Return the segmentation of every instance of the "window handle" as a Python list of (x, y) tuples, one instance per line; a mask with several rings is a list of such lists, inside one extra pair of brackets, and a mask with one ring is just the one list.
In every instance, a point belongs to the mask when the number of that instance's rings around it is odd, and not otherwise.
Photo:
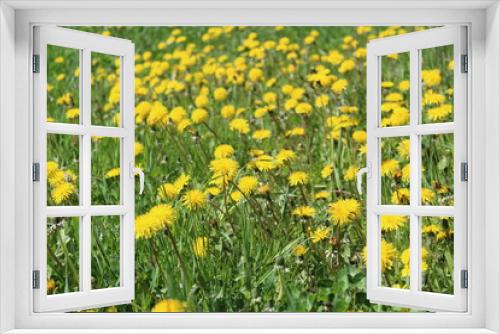
[(139, 176), (139, 184), (140, 188), (139, 190), (139, 194), (143, 194), (144, 188), (144, 180), (145, 178), (144, 173), (141, 168), (135, 167), (134, 162), (131, 162), (130, 165), (130, 177), (133, 178), (137, 175)]
[(362, 194), (363, 190), (362, 187), (362, 175), (366, 173), (367, 174), (367, 178), (371, 176), (370, 164), (368, 163), (366, 167), (362, 168), (358, 171), (356, 175), (357, 185), (357, 190), (359, 194)]

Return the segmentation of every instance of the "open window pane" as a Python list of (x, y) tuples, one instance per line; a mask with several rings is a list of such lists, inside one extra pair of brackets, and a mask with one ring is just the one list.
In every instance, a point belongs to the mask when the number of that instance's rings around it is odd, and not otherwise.
[(421, 118), (423, 123), (432, 123), (449, 122), (453, 121), (454, 70), (455, 65), (454, 62), (453, 45), (435, 47), (421, 50), (421, 88), (422, 100), (421, 98), (422, 113)]
[(409, 277), (410, 271), (409, 252), (410, 234), (409, 217), (401, 215), (380, 215), (380, 222), (381, 234), (380, 257), (381, 279), (381, 286), (402, 289), (409, 289)]
[(437, 135), (431, 135), (421, 136), (421, 142), (422, 168), (421, 177), (422, 181), (421, 196), (421, 201), (422, 205), (429, 205), (450, 206), (454, 206), (454, 153), (454, 142), (453, 134), (441, 134)]
[(421, 217), (422, 235), (422, 276), (421, 291), (449, 294), (454, 294), (454, 221), (453, 217)]
[(91, 81), (91, 95), (92, 99), (91, 108), (91, 122), (93, 125), (112, 126), (121, 126), (120, 115), (121, 100), (120, 61), (120, 57), (101, 53), (92, 52), (91, 57), (92, 74)]
[[(34, 29), (34, 54), (39, 56), (39, 71), (33, 72), (34, 102), (34, 162), (33, 166), (34, 196), (34, 249), (33, 254), (34, 312), (54, 311), (65, 312), (130, 302), (133, 298), (134, 236), (134, 191), (133, 174), (122, 175), (123, 165), (134, 166), (133, 77), (134, 46), (129, 41), (55, 27), (38, 27)], [(126, 116), (121, 129), (91, 125), (91, 55), (93, 51), (104, 54), (111, 54), (123, 60), (123, 70), (118, 78), (106, 78), (127, 93), (123, 99), (119, 98), (118, 111), (122, 106)], [(62, 107), (76, 107), (69, 113), (61, 113)], [(37, 69), (37, 58), (34, 57), (33, 69)], [(95, 271), (99, 273), (94, 281), (92, 276)], [(102, 239), (109, 239), (102, 248)], [(70, 46), (74, 56), (67, 54)], [(52, 75), (55, 70), (58, 74), (55, 80)], [(113, 66), (103, 61), (102, 66)], [(122, 202), (121, 193), (127, 194)], [(64, 94), (64, 98), (57, 100), (60, 94)]]
[(79, 254), (80, 244), (80, 217), (57, 217), (57, 218), (47, 218), (47, 294), (57, 294), (80, 291), (80, 258)]
[(381, 164), (380, 168), (381, 184), (381, 204), (384, 205), (390, 204), (395, 205), (409, 205), (410, 201), (410, 142), (409, 137), (393, 137), (389, 138), (380, 138), (381, 152)]
[(60, 206), (79, 205), (79, 136), (71, 135), (47, 134), (47, 205), (52, 206)]
[(120, 286), (120, 216), (94, 216), (91, 221), (92, 241), (91, 257), (92, 279), (92, 289), (99, 289)]
[[(367, 100), (368, 128), (367, 134), (368, 148), (367, 156), (368, 166), (377, 164), (368, 183), (368, 249), (381, 251), (393, 250), (388, 245), (389, 234), (382, 230), (382, 238), (378, 238), (379, 214), (407, 215), (411, 218), (409, 225), (409, 243), (399, 258), (407, 270), (409, 291), (385, 288), (393, 282), (379, 282), (380, 278), (376, 272), (380, 266), (380, 259), (368, 260), (368, 296), (370, 300), (386, 304), (437, 310), (466, 311), (467, 290), (458, 284), (460, 273), (467, 268), (467, 255), (466, 230), (467, 208), (466, 195), (467, 181), (459, 173), (467, 166), (466, 119), (466, 103), (467, 73), (453, 70), (460, 59), (460, 54), (466, 54), (466, 28), (443, 27), (405, 35), (371, 41), (368, 46), (367, 67), (368, 75)], [(393, 128), (378, 123), (374, 116), (377, 110), (377, 100), (384, 99), (378, 78), (383, 77), (386, 70), (378, 65), (388, 54), (409, 52), (410, 92), (411, 96), (410, 107), (411, 120), (408, 126)], [(396, 197), (391, 201), (390, 192), (398, 194), (400, 185), (394, 180), (401, 162), (394, 158), (394, 138), (409, 136), (407, 169), (405, 174), (409, 177), (405, 207), (400, 205), (401, 200)], [(392, 180), (387, 181), (388, 175), (392, 175)]]
[(80, 98), (79, 94), (80, 80), (80, 70), (79, 66), (80, 56), (80, 50), (51, 45), (47, 45), (47, 122), (70, 123), (79, 123), (80, 109)]
[(120, 204), (120, 190), (121, 178), (120, 155), (120, 139), (108, 137), (92, 137), (92, 180), (91, 193), (93, 205), (115, 205)]
[(381, 81), (380, 85), (381, 89), (381, 126), (385, 127), (409, 125), (410, 121), (410, 71), (409, 52), (396, 53), (380, 57), (381, 61)]

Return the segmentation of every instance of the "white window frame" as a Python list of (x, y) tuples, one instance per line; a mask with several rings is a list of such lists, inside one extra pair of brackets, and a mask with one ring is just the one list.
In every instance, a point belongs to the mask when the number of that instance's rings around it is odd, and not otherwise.
[[(0, 155), (0, 219), (0, 333), (116, 333), (127, 328), (127, 333), (164, 332), (174, 333), (191, 328), (191, 333), (253, 333), (338, 333), (342, 332), (373, 333), (496, 333), (500, 332), (500, 255), (498, 222), (500, 218), (499, 133), (500, 117), (496, 111), (500, 109), (500, 11), (496, 1), (359, 1), (253, 1), (224, 2), (187, 0), (183, 2), (133, 1), (122, 2), (108, 1), (23, 1), (12, 0), (0, 2)], [(471, 74), (468, 131), (471, 135), (468, 147), (470, 167), (468, 214), (473, 226), (468, 243), (468, 257), (471, 261), (468, 294), (468, 311), (463, 313), (403, 314), (167, 314), (33, 314), (32, 309), (31, 270), (30, 253), (32, 245), (31, 230), (33, 216), (30, 207), (32, 189), (31, 174), (32, 140), (30, 55), (32, 26), (36, 24), (81, 25), (356, 25), (420, 25), (467, 24), (470, 28)]]
[[(134, 46), (131, 41), (63, 28), (48, 26), (34, 26), (33, 51), (39, 58), (39, 72), (33, 74), (34, 120), (34, 163), (38, 164), (39, 180), (33, 183), (34, 196), (33, 200), (34, 212), (33, 234), (34, 242), (33, 263), (34, 273), (37, 273), (38, 288), (34, 289), (34, 312), (63, 311), (72, 311), (105, 306), (129, 303), (134, 297), (135, 279), (135, 245), (134, 224), (135, 218), (134, 165)], [(47, 217), (75, 217), (79, 219), (79, 290), (75, 292), (47, 295)], [(48, 45), (66, 48), (79, 52), (79, 71), (80, 123), (75, 124), (47, 122), (47, 69)], [(47, 206), (47, 134), (68, 135), (79, 136), (79, 205), (71, 206)], [(120, 125), (116, 127), (96, 125), (91, 124), (91, 58), (93, 52), (117, 57), (120, 61)], [(120, 222), (118, 239), (120, 252), (120, 286), (91, 289), (91, 242), (92, 217), (117, 216)], [(120, 175), (119, 181), (120, 195), (120, 202), (115, 205), (96, 205), (91, 202), (91, 176), (92, 145), (91, 141), (93, 136), (119, 139)]]
[[(457, 311), (462, 312), (467, 310), (467, 289), (463, 287), (461, 273), (467, 269), (467, 180), (461, 180), (461, 163), (467, 163), (467, 85), (468, 73), (462, 71), (462, 55), (467, 56), (467, 28), (463, 26), (446, 26), (407, 34), (372, 40), (367, 47), (367, 234), (367, 298), (375, 303), (435, 310)], [(454, 260), (453, 280), (455, 293), (449, 294), (422, 291), (421, 218), (430, 216), (454, 216), (453, 256)], [(453, 120), (445, 123), (422, 123), (422, 108), (421, 104), (422, 88), (421, 80), (422, 50), (439, 47), (451, 44), (453, 48), (454, 71)], [(453, 163), (454, 180), (453, 185), (454, 206), (442, 206), (422, 205), (420, 195), (422, 180), (421, 138), (425, 135), (440, 135), (451, 134), (454, 142)], [(410, 271), (410, 280), (409, 289), (402, 289), (380, 286), (382, 273), (380, 253), (382, 237), (380, 219), (382, 215), (403, 215), (409, 217)], [(382, 101), (382, 57), (402, 53), (409, 53), (410, 87), (410, 124), (403, 126), (382, 127), (381, 123), (382, 115), (380, 108)], [(410, 205), (388, 205), (381, 202), (381, 186), (382, 140), (386, 138), (404, 138), (410, 139)]]

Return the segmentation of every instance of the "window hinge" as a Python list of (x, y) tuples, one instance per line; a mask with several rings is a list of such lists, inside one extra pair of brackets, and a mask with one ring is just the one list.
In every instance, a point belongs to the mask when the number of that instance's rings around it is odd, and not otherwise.
[(468, 287), (468, 270), (462, 270), (461, 273), (461, 288), (463, 289), (467, 289)]
[(465, 54), (461, 56), (461, 72), (464, 73), (468, 73), (468, 55)]
[(37, 181), (36, 182), (40, 181), (40, 164), (38, 163), (33, 163), (32, 170), (32, 175), (33, 181)]
[(33, 73), (39, 73), (40, 71), (40, 55), (34, 54), (33, 57), (32, 61)]
[(468, 163), (464, 162), (462, 163), (461, 164), (461, 181), (468, 181)]
[(32, 275), (32, 285), (33, 289), (40, 289), (40, 271), (38, 270), (33, 270)]

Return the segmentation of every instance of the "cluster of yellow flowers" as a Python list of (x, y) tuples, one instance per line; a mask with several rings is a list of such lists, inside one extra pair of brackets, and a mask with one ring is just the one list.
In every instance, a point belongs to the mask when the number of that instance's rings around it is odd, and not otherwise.
[(75, 184), (77, 180), (77, 176), (73, 171), (69, 170), (65, 170), (61, 169), (58, 163), (54, 161), (47, 161), (47, 176), (48, 184), (51, 190), (50, 192), (51, 198), (54, 204), (59, 205), (64, 202), (70, 199), (72, 196), (77, 195), (77, 188)]

